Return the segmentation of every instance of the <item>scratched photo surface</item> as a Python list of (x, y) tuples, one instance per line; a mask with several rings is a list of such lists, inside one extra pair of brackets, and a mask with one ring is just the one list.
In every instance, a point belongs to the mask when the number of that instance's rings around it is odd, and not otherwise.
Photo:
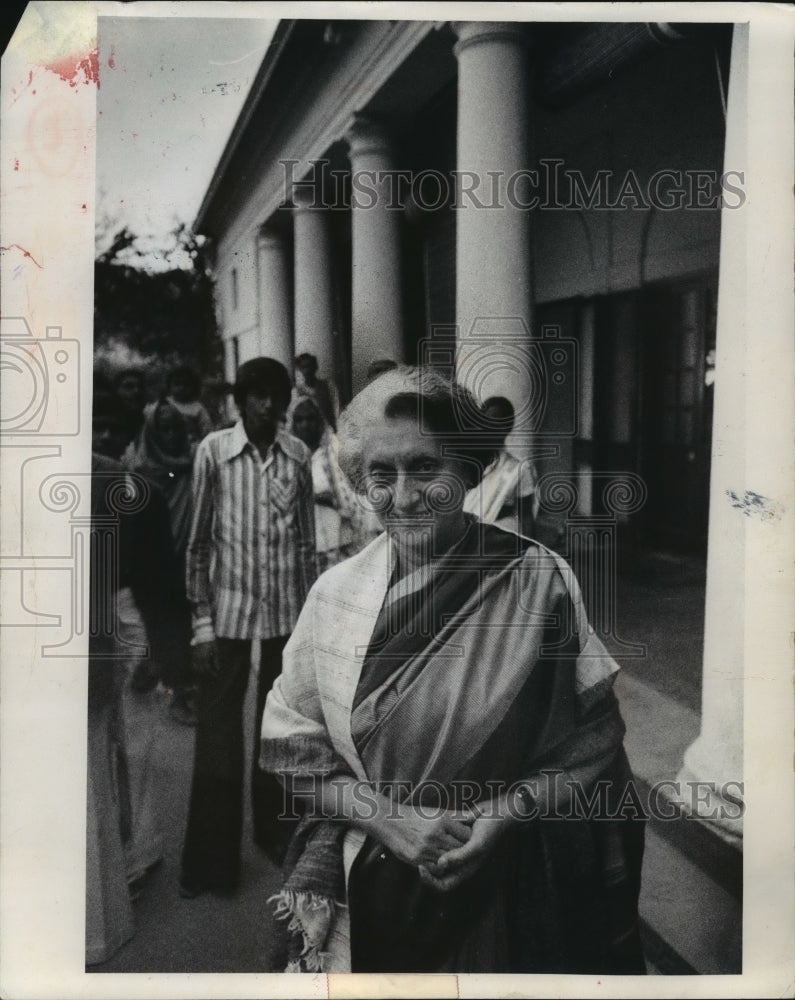
[[(678, 6), (666, 22), (631, 7), (567, 17), (548, 4), (523, 11), (440, 4), (431, 21), (407, 4), (395, 15), (328, 3), (301, 17), (284, 5), (183, 5), (183, 10), (29, 3), (3, 62), (2, 604), (5, 887), (1, 904), (15, 949), (3, 995), (224, 995), (329, 995), (508, 996), (559, 988), (590, 997), (609, 976), (609, 995), (702, 996), (717, 975), (729, 995), (779, 995), (791, 970), (791, 778), (780, 771), (791, 758), (792, 465), (791, 224), (791, 23), (780, 10), (746, 21), (731, 4)], [(349, 980), (345, 973), (406, 976), (397, 980)], [(53, 928), (44, 935), (32, 915), (44, 909)]]

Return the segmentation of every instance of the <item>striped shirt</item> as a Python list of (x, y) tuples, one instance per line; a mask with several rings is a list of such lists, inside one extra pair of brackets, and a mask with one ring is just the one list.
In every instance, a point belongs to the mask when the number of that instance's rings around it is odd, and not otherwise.
[(247, 436), (241, 420), (232, 427), (209, 434), (197, 447), (193, 476), (193, 515), (187, 553), (187, 594), (194, 607), (194, 624), (202, 623), (203, 638), (207, 638), (206, 620), (211, 619), (215, 636), (240, 639), (267, 638), (290, 635), (316, 574), (313, 499), (310, 452), (303, 443), (280, 429), (263, 459)]

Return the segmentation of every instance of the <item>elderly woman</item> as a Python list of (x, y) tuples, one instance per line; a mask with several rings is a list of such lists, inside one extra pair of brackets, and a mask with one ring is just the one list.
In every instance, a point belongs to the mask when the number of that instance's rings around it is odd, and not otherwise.
[(620, 809), (631, 777), (622, 744), (624, 728), (611, 687), (617, 667), (587, 625), (580, 592), (567, 564), (541, 545), (465, 515), (464, 498), (490, 460), (470, 429), (484, 424), (478, 406), (466, 390), (430, 370), (399, 368), (381, 375), (356, 397), (340, 419), (340, 461), (361, 495), (379, 510), (386, 531), (357, 555), (323, 574), (312, 590), (285, 653), (284, 668), (268, 699), (263, 719), (261, 765), (282, 775), (306, 807), (285, 865), (285, 883), (275, 905), (292, 932), (290, 970), (624, 973), (644, 972), (636, 918), (644, 824)]

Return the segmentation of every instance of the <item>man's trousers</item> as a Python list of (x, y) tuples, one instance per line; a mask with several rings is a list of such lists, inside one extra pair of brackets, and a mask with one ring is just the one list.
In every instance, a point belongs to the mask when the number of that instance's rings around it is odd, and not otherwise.
[[(196, 705), (197, 717), (194, 767), (187, 826), (182, 859), (182, 881), (185, 886), (232, 893), (238, 884), (243, 820), (244, 760), (243, 708), (250, 670), (252, 641), (218, 638), (216, 642), (220, 668), (215, 676), (199, 677)], [(278, 859), (284, 848), (278, 817), (282, 809), (283, 792), (276, 778), (261, 771), (258, 765), (261, 722), (267, 693), (281, 671), (282, 655), (288, 636), (262, 640), (255, 714), (251, 786), (254, 839), (273, 858)]]

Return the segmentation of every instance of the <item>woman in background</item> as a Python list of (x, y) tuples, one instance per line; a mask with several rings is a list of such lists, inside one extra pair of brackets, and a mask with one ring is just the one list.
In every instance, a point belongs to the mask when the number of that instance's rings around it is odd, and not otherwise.
[[(149, 647), (153, 661), (185, 674), (189, 663), (190, 620), (183, 579), (173, 548), (167, 503), (162, 491), (142, 476), (125, 470), (118, 460), (129, 440), (129, 426), (123, 405), (114, 393), (100, 391), (94, 395), (92, 416), (91, 553), (92, 578), (90, 612), (95, 625), (89, 637), (87, 862), (86, 869), (86, 965), (104, 962), (135, 932), (131, 901), (146, 874), (163, 859), (163, 841), (154, 807), (154, 773), (148, 763), (152, 737), (148, 720), (126, 696), (128, 670)], [(111, 545), (108, 538), (108, 524), (115, 526)]]
[[(179, 410), (167, 399), (161, 399), (147, 410), (142, 431), (136, 440), (130, 444), (121, 462), (129, 471), (137, 473), (156, 485), (166, 496), (175, 551), (179, 565), (179, 579), (184, 589), (186, 551), (192, 511), (192, 496), (191, 483), (194, 446), (190, 441), (187, 423)], [(175, 720), (187, 725), (195, 724), (195, 714), (192, 703), (193, 684), (185, 662), (180, 660), (179, 664), (160, 663), (160, 680), (173, 691), (170, 713)]]
[(291, 432), (306, 444), (312, 453), (312, 471), (315, 511), (317, 567), (320, 573), (357, 552), (374, 535), (366, 536), (363, 513), (360, 509), (354, 491), (339, 466), (337, 455), (338, 447), (336, 436), (330, 426), (324, 427), (324, 419), (318, 406), (311, 397), (299, 397), (292, 407), (289, 420)]
[(191, 367), (184, 365), (173, 369), (168, 375), (167, 384), (167, 400), (184, 418), (190, 443), (195, 445), (214, 429), (212, 420), (206, 408), (199, 398), (201, 383), (197, 374)]

